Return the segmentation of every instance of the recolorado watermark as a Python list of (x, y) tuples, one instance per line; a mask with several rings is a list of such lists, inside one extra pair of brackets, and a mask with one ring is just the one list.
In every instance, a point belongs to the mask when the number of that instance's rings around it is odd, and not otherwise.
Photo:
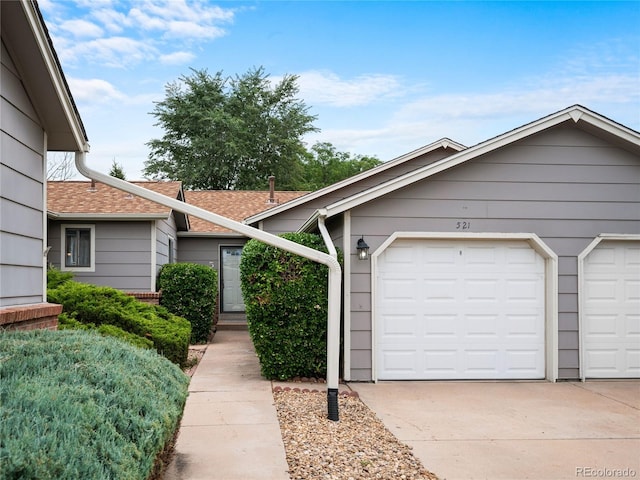
[(576, 467), (576, 477), (587, 478), (637, 478), (637, 471), (631, 468), (619, 468), (597, 467)]

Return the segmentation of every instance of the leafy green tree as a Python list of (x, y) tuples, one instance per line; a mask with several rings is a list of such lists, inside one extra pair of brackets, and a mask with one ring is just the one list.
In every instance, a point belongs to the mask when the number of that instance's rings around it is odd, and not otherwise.
[(299, 189), (312, 191), (337, 182), (357, 174), (381, 164), (382, 163), (378, 158), (374, 157), (358, 155), (353, 156), (349, 153), (336, 151), (335, 147), (331, 143), (325, 142), (318, 142), (311, 147), (311, 150), (305, 159), (303, 165), (303, 181), (300, 185)]
[(164, 100), (157, 103), (152, 114), (165, 132), (161, 139), (154, 139), (147, 143), (151, 150), (144, 171), (145, 176), (157, 179), (181, 180), (186, 188), (201, 189), (265, 189), (270, 175), (276, 175), (281, 189), (295, 189), (300, 181), (302, 159), (307, 153), (301, 138), (306, 134), (318, 130), (312, 125), (316, 118), (308, 113), (308, 106), (296, 97), (299, 91), (296, 76), (286, 75), (277, 83), (272, 83), (261, 66), (235, 78), (223, 77), (222, 71), (212, 76), (205, 70), (192, 70), (192, 74), (166, 85)]
[(112, 164), (111, 169), (109, 173), (110, 176), (123, 180), (126, 180), (126, 176), (123, 168), (121, 164), (117, 163), (114, 158)]

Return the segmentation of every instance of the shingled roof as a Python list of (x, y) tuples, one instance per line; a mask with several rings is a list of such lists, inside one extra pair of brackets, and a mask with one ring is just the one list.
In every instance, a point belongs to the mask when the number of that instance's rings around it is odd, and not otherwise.
[[(168, 218), (172, 212), (170, 208), (128, 193), (101, 183), (93, 183), (89, 181), (49, 181), (47, 187), (47, 208), (50, 218), (126, 218), (130, 217), (141, 218)], [(167, 182), (137, 181), (132, 183), (173, 198), (183, 200), (184, 198), (181, 182), (173, 181)], [(176, 219), (180, 230), (187, 230), (186, 215), (179, 213)]]
[[(274, 191), (274, 202), (270, 202), (270, 191), (244, 191), (210, 190), (208, 191), (185, 191), (186, 201), (190, 204), (218, 214), (233, 220), (240, 221), (274, 207), (300, 197), (308, 193), (300, 191)], [(190, 233), (226, 233), (231, 231), (227, 229), (195, 217), (190, 216)]]
[[(168, 218), (172, 212), (170, 208), (101, 183), (93, 183), (89, 181), (48, 181), (47, 203), (49, 216), (53, 218), (79, 219), (98, 218)], [(232, 191), (224, 190), (202, 191), (183, 191), (181, 182), (173, 181), (156, 182), (152, 181), (133, 181), (132, 183), (169, 197), (183, 200), (188, 203), (237, 221), (242, 221), (246, 218), (302, 196), (309, 192), (293, 191), (275, 191), (271, 203), (269, 191)], [(188, 231), (195, 233), (230, 233), (230, 230), (189, 215)], [(185, 231), (187, 216), (179, 213), (181, 219), (177, 219), (180, 230)]]

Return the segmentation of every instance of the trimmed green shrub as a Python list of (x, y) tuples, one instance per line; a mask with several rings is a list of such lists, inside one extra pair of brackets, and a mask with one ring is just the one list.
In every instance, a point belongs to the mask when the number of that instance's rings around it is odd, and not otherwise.
[(125, 343), (90, 332), (33, 330), (26, 332), (0, 331), (0, 477), (4, 479), (24, 479), (147, 480), (153, 471), (155, 460), (172, 439), (177, 428), (187, 395), (188, 377), (176, 366), (152, 351), (135, 348)]
[(150, 349), (154, 348), (153, 342), (149, 339), (126, 331), (114, 325), (104, 324), (97, 326), (92, 323), (82, 323), (70, 317), (64, 312), (58, 316), (58, 330), (94, 330), (103, 335), (114, 337), (127, 342), (137, 347), (141, 348)]
[(67, 282), (73, 280), (74, 274), (70, 272), (63, 272), (55, 268), (51, 267), (47, 269), (47, 289), (54, 289)]
[[(260, 361), (262, 375), (270, 379), (288, 379), (294, 377), (326, 377), (326, 346), (328, 278), (328, 267), (255, 240), (250, 240), (244, 247), (240, 263), (241, 283), (250, 334)], [(282, 237), (326, 253), (327, 251), (321, 236), (303, 233), (287, 233)]]
[[(144, 344), (145, 339), (151, 341), (159, 353), (178, 365), (183, 365), (187, 361), (189, 341), (191, 330), (189, 322), (168, 312), (165, 308), (140, 302), (118, 290), (110, 287), (103, 287), (71, 281), (66, 281), (54, 289), (48, 290), (48, 301), (64, 305), (63, 326), (71, 328), (78, 325), (71, 320), (85, 325), (89, 328), (96, 327), (105, 334), (114, 334), (123, 339), (122, 331), (141, 338), (135, 341)], [(132, 337), (126, 334), (127, 340), (131, 343)], [(118, 329), (108, 328), (103, 325), (110, 325)]]
[(172, 313), (187, 319), (191, 324), (191, 344), (206, 343), (210, 337), (215, 310), (217, 291), (217, 271), (207, 266), (191, 263), (164, 264), (159, 274), (158, 286), (162, 293), (160, 303)]

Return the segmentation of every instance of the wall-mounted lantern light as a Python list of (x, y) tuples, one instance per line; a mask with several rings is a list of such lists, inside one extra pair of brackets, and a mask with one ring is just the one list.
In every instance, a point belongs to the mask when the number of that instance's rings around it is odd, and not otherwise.
[(361, 260), (367, 260), (369, 255), (369, 247), (362, 237), (357, 241), (357, 246), (358, 258)]

